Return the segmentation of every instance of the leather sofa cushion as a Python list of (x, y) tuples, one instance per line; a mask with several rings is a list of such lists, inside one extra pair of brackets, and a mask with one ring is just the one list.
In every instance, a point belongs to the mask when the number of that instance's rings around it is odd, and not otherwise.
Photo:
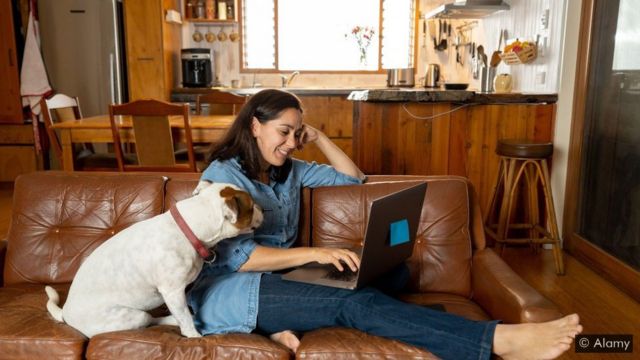
[(290, 359), (290, 353), (288, 349), (260, 335), (250, 334), (237, 334), (211, 335), (200, 338), (186, 338), (181, 336), (178, 327), (172, 326), (154, 326), (146, 329), (114, 332), (97, 335), (92, 338), (87, 350), (86, 357), (90, 360), (119, 359), (240, 359)]
[[(36, 285), (26, 284), (0, 288), (0, 357), (1, 359), (82, 359), (87, 339), (79, 332), (67, 325), (58, 323), (47, 313), (46, 306), (47, 297), (44, 290), (44, 285)], [(64, 300), (69, 284), (55, 286)]]
[(50, 284), (71, 282), (82, 261), (98, 246), (117, 232), (133, 224), (161, 213), (163, 208), (165, 179), (160, 175), (131, 175), (98, 173), (94, 174), (71, 175), (63, 172), (43, 172), (20, 177), (15, 182), (11, 229), (8, 234), (8, 244), (5, 267), (5, 285), (21, 283), (35, 283)]
[(333, 328), (325, 328), (305, 333), (302, 339), (296, 355), (299, 359), (315, 360), (356, 359), (437, 359), (439, 358), (429, 352), (401, 342), (371, 335), (355, 330), (345, 328), (335, 327)]
[(167, 181), (165, 200), (165, 211), (166, 211), (177, 202), (192, 196), (193, 191), (197, 185), (201, 174), (190, 174), (192, 173), (185, 174), (177, 173), (172, 175), (168, 182)]
[(478, 304), (467, 298), (459, 295), (440, 293), (414, 293), (412, 294), (401, 294), (397, 297), (402, 301), (424, 306), (429, 305), (443, 305), (445, 312), (456, 314), (471, 320), (482, 321), (491, 320), (491, 318)]
[(413, 178), (409, 181), (397, 181), (391, 177), (385, 178), (385, 182), (373, 182), (362, 185), (318, 188), (313, 191), (312, 234), (313, 246), (342, 247), (355, 247), (361, 244), (365, 233), (369, 206), (374, 199), (409, 186), (416, 184), (416, 180), (427, 180), (429, 184), (427, 190), (413, 253), (407, 262), (411, 272), (411, 279), (408, 291), (414, 292), (438, 292), (454, 294), (471, 298), (471, 270), (472, 244), (470, 232), (470, 215), (469, 192), (467, 180), (461, 177), (447, 177)]

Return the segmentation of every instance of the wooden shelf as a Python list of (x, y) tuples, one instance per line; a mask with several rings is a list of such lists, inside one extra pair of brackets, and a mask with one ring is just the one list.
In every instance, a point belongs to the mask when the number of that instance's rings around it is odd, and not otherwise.
[(197, 26), (234, 26), (238, 24), (238, 21), (234, 20), (218, 20), (212, 19), (214, 20), (206, 19), (196, 19), (184, 18), (185, 22), (190, 22)]

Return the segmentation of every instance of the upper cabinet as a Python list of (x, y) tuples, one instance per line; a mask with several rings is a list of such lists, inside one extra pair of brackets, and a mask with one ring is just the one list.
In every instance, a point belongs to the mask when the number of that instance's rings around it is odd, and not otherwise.
[(170, 93), (179, 74), (179, 56), (181, 45), (181, 28), (179, 24), (165, 21), (166, 10), (174, 10), (179, 11), (179, 0), (124, 0), (124, 13), (129, 91), (129, 101), (150, 98), (169, 101)]
[(0, 123), (23, 123), (23, 118), (20, 94), (19, 71), (20, 67), (18, 63), (15, 40), (12, 4), (10, 1), (0, 1), (0, 80), (0, 95)]

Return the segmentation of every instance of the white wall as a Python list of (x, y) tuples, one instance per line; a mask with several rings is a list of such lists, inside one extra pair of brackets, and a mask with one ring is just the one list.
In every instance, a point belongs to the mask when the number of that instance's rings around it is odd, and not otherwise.
[[(497, 73), (508, 73), (513, 76), (514, 84), (513, 91), (522, 92), (555, 93), (558, 89), (558, 78), (561, 50), (561, 39), (565, 4), (567, 0), (505, 0), (512, 6), (510, 10), (497, 13), (479, 20), (477, 26), (473, 27), (470, 35), (477, 46), (482, 44), (489, 61), (493, 51), (497, 50), (499, 39), (500, 29), (507, 29), (508, 38), (535, 41), (538, 34), (541, 39), (548, 38), (547, 45), (535, 60), (529, 64), (507, 65), (502, 61), (498, 67)], [(421, 33), (419, 37), (420, 45), (418, 72), (422, 74), (427, 63), (438, 63), (443, 65), (443, 72), (447, 81), (458, 82), (469, 82), (472, 89), (480, 89), (480, 80), (474, 80), (471, 75), (472, 70), (470, 54), (470, 46), (464, 49), (464, 65), (456, 64), (455, 50), (434, 51), (432, 39), (427, 39), (427, 46), (423, 46), (423, 37)], [(424, 14), (434, 8), (439, 2), (435, 0), (422, 1), (420, 9)], [(540, 24), (540, 20), (543, 10), (549, 8), (549, 24), (547, 29), (543, 29)], [(453, 20), (454, 28), (473, 20)], [(544, 81), (540, 81), (542, 77), (535, 77), (544, 72)]]
[(582, 0), (567, 0), (562, 43), (560, 74), (556, 120), (554, 138), (554, 148), (553, 163), (551, 171), (551, 182), (560, 233), (562, 235), (562, 230), (564, 211), (564, 206), (570, 136), (575, 84), (580, 18)]

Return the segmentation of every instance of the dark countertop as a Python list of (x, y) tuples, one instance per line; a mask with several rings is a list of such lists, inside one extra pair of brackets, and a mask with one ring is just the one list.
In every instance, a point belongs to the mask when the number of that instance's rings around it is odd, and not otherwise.
[[(339, 88), (337, 87), (290, 87), (286, 88), (277, 88), (291, 92), (297, 95), (314, 95), (321, 96), (340, 95), (345, 96), (349, 95), (352, 91), (356, 90), (375, 89), (375, 87), (358, 87), (360, 88), (348, 87)], [(203, 88), (184, 88), (175, 88), (172, 90), (172, 94), (177, 95), (189, 95), (193, 96), (217, 90), (234, 93), (240, 95), (251, 95), (268, 88), (223, 88), (219, 87)]]
[(530, 103), (553, 103), (557, 102), (557, 94), (517, 93), (483, 93), (465, 90), (427, 90), (423, 88), (409, 88), (405, 89), (376, 89), (357, 91), (353, 91), (347, 99), (355, 101), (376, 102), (443, 102), (466, 103), (489, 104)]
[[(463, 103), (492, 104), (527, 103), (557, 103), (558, 94), (526, 93), (482, 93), (469, 90), (443, 90), (419, 88), (378, 88), (374, 87), (360, 88), (328, 88), (318, 87), (298, 88), (292, 87), (283, 89), (298, 95), (317, 96), (348, 96), (348, 100), (370, 102), (440, 102)], [(203, 94), (215, 90), (227, 91), (240, 95), (252, 95), (265, 88), (173, 88), (171, 101), (194, 102), (197, 94)]]

